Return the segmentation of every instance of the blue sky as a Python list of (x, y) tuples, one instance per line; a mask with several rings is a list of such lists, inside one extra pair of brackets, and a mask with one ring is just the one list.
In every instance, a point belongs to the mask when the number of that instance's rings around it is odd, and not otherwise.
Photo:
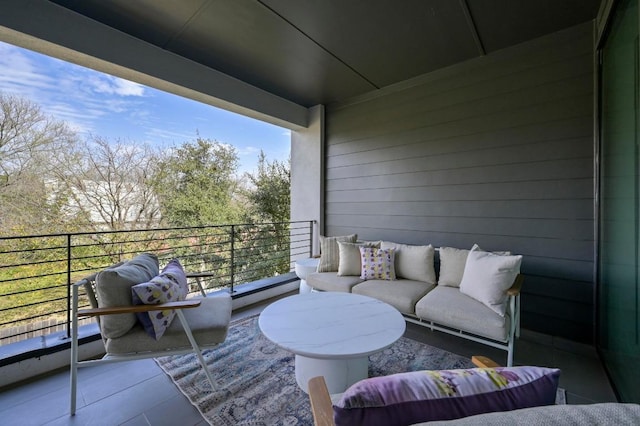
[(45, 114), (66, 122), (80, 134), (98, 136), (112, 141), (119, 140), (125, 143), (147, 143), (163, 147), (181, 144), (186, 141), (194, 141), (198, 133), (202, 137), (234, 146), (239, 155), (240, 173), (254, 170), (261, 148), (269, 160), (283, 160), (288, 158), (290, 147), (290, 131), (286, 129), (115, 77), (98, 72), (8, 44), (0, 42), (0, 91), (6, 94), (20, 95), (39, 105)]

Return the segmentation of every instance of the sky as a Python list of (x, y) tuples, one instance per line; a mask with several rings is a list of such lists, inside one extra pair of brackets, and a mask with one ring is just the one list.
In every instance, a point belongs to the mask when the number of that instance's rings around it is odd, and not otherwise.
[(0, 42), (0, 93), (19, 95), (39, 105), (44, 114), (65, 122), (80, 135), (99, 137), (112, 141), (136, 144), (145, 142), (155, 146), (168, 147), (195, 140), (198, 136), (234, 146), (238, 154), (240, 166), (239, 173), (255, 171), (260, 150), (264, 151), (268, 161), (288, 159), (290, 149), (290, 131), (277, 126), (99, 72), (5, 43)]

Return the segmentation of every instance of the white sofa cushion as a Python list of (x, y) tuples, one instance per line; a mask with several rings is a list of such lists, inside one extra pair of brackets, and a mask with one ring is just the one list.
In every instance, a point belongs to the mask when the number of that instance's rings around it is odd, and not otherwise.
[(440, 267), (438, 285), (454, 287), (459, 287), (463, 275), (467, 257), (470, 250), (447, 247), (442, 247), (439, 249)]
[[(470, 250), (447, 247), (442, 247), (439, 249), (440, 269), (439, 274), (438, 285), (441, 285), (455, 287), (459, 287), (462, 280), (468, 255), (471, 250), (477, 250), (484, 251), (475, 243)], [(498, 251), (492, 253), (502, 255), (509, 255), (512, 253), (508, 251)]]
[(469, 296), (484, 304), (498, 314), (504, 317), (508, 299), (507, 292), (520, 272), (522, 256), (518, 255), (501, 255), (472, 248), (468, 255), (460, 288), (460, 292)]
[(397, 278), (404, 278), (418, 281), (422, 281), (435, 285), (436, 281), (436, 277), (434, 265), (434, 255), (435, 251), (432, 245), (423, 246), (402, 244), (386, 241), (382, 241), (381, 246), (382, 250), (391, 248), (395, 250), (395, 270)]
[(367, 242), (353, 243), (337, 241), (339, 249), (339, 262), (337, 275), (342, 276), (360, 276), (361, 272), (361, 256), (359, 247), (365, 247), (380, 248), (380, 242)]
[(358, 276), (339, 276), (334, 272), (316, 272), (308, 275), (307, 278), (307, 284), (312, 288), (323, 291), (350, 292), (353, 286), (364, 281)]
[(416, 302), (431, 290), (435, 285), (419, 281), (403, 279), (394, 281), (376, 280), (368, 280), (356, 285), (352, 289), (352, 293), (372, 297), (387, 303), (393, 306), (401, 312), (414, 315)]
[(320, 260), (318, 265), (317, 272), (335, 272), (338, 270), (339, 260), (339, 248), (337, 243), (338, 241), (355, 243), (357, 239), (357, 234), (350, 234), (352, 235), (329, 237), (323, 236), (319, 236), (321, 248), (321, 253)]
[(509, 314), (501, 316), (480, 302), (462, 293), (456, 288), (439, 285), (428, 293), (418, 301), (415, 307), (416, 316), (422, 319), (464, 331), (484, 337), (503, 342), (507, 342), (510, 319)]

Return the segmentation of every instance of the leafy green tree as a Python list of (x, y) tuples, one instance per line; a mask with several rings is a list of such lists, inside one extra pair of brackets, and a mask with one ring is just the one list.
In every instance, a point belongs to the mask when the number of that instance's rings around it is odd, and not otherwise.
[(254, 173), (245, 173), (251, 187), (244, 193), (249, 203), (248, 212), (251, 218), (258, 221), (275, 223), (280, 222), (289, 222), (290, 214), (290, 160), (279, 162), (281, 161), (275, 160), (269, 163), (263, 151), (260, 152), (257, 171)]
[(219, 142), (198, 138), (194, 141), (185, 143), (169, 152), (158, 164), (158, 170), (153, 182), (163, 219), (169, 226), (194, 226), (235, 223), (241, 215), (237, 199), (238, 182), (236, 176), (238, 165), (238, 156), (234, 147)]
[(244, 227), (239, 235), (239, 240), (243, 242), (242, 249), (251, 255), (243, 256), (251, 260), (240, 267), (249, 280), (256, 277), (267, 277), (289, 272), (290, 268), (290, 238), (289, 231), (290, 209), (290, 161), (268, 161), (265, 154), (261, 151), (256, 172), (245, 174), (249, 184), (245, 190), (244, 195), (248, 203), (245, 221), (250, 224)]

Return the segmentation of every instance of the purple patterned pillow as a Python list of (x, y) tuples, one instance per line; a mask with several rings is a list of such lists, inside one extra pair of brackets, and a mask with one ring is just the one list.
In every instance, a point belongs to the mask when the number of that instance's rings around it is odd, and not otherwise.
[(377, 426), (406, 425), (422, 422), (455, 419), (488, 412), (505, 411), (537, 406), (554, 404), (559, 380), (560, 370), (540, 367), (525, 366), (452, 370), (410, 372), (366, 379), (351, 386), (334, 406), (334, 415), (336, 426), (357, 425)]
[[(186, 275), (182, 266), (177, 259), (172, 259), (163, 269), (159, 275), (153, 278), (148, 282), (135, 285), (131, 287), (133, 305), (145, 304), (158, 304), (175, 301), (185, 300), (189, 291)], [(149, 312), (137, 313), (136, 316), (148, 334), (157, 340), (160, 339), (175, 317), (175, 310), (159, 310)]]
[(182, 296), (181, 301), (185, 299), (189, 292), (189, 289), (187, 281), (186, 275), (182, 266), (178, 259), (172, 259), (163, 269), (160, 274), (162, 276), (166, 276), (179, 286)]
[[(148, 282), (135, 285), (131, 287), (133, 303), (135, 305), (145, 304), (150, 305), (171, 302), (185, 299), (181, 296), (182, 292), (179, 286), (171, 280), (168, 276), (158, 275)], [(169, 309), (167, 310), (160, 310), (138, 313), (135, 314), (147, 333), (156, 340), (160, 339), (175, 317), (175, 310)]]
[(375, 279), (384, 280), (395, 280), (396, 278), (394, 260), (395, 262), (395, 252), (394, 248), (382, 249), (361, 246), (359, 247), (361, 258), (361, 273), (360, 278), (366, 280), (371, 280)]

